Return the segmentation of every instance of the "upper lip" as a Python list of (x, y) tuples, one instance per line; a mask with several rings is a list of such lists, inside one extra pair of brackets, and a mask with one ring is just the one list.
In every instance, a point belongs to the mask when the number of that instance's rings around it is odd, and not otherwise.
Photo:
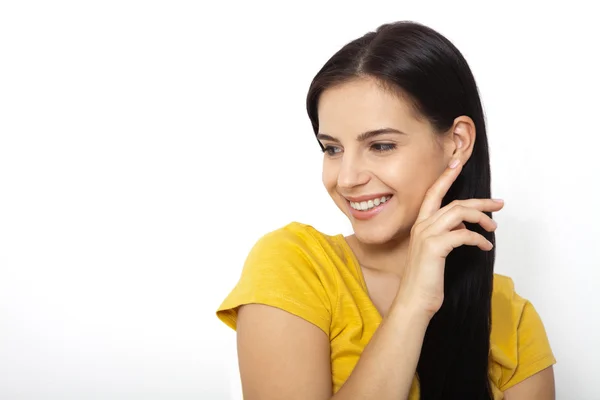
[(392, 195), (389, 193), (381, 193), (379, 194), (374, 194), (359, 196), (353, 197), (355, 196), (344, 196), (346, 199), (352, 202), (360, 202), (364, 201), (373, 200), (377, 198), (387, 197)]

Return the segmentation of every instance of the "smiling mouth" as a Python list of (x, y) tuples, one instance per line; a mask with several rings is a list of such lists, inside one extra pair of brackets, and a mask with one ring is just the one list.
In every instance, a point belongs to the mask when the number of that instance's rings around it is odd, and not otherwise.
[(357, 202), (349, 201), (351, 207), (358, 211), (368, 211), (380, 205), (386, 203), (392, 196), (388, 194), (387, 196), (383, 196), (379, 198), (372, 199), (365, 201)]

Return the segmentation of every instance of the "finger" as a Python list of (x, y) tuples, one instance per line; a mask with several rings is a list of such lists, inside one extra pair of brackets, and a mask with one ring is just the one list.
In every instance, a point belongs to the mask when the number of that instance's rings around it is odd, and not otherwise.
[(433, 224), (440, 218), (455, 207), (458, 206), (463, 206), (468, 208), (472, 208), (484, 212), (495, 212), (501, 210), (504, 206), (504, 201), (499, 199), (469, 199), (465, 200), (456, 200), (447, 205), (439, 210), (436, 215), (430, 218), (431, 224), (428, 220), (429, 225)]
[(501, 199), (479, 199), (471, 198), (473, 199), (460, 200), (456, 200), (443, 207), (440, 211), (444, 212), (452, 208), (457, 205), (461, 205), (469, 208), (473, 208), (477, 209), (481, 211), (487, 211), (491, 212), (498, 211), (504, 207), (504, 201)]
[(444, 235), (436, 236), (436, 239), (442, 248), (443, 254), (447, 255), (454, 249), (464, 245), (476, 246), (485, 251), (489, 251), (493, 248), (493, 244), (482, 235), (473, 231), (465, 229), (445, 233)]
[(489, 232), (495, 231), (497, 227), (497, 223), (485, 213), (474, 208), (470, 208), (460, 205), (456, 205), (440, 217), (426, 229), (431, 235), (439, 235), (452, 230), (464, 222), (467, 222), (480, 225), (484, 229)]
[(451, 230), (453, 231), (462, 229), (466, 229), (466, 225), (463, 223), (460, 224), (456, 227)]
[[(416, 222), (420, 222), (430, 217), (439, 210), (444, 197), (462, 170), (462, 163), (459, 162), (454, 168), (448, 167), (444, 172), (428, 190), (425, 196), (420, 209)], [(457, 161), (456, 159), (450, 163)]]

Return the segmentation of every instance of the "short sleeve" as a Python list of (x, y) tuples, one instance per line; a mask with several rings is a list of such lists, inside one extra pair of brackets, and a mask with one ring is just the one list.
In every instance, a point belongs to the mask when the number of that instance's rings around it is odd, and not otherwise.
[(542, 321), (532, 303), (515, 293), (511, 278), (501, 277), (508, 280), (495, 286), (499, 291), (493, 299), (492, 320), (492, 353), (495, 360), (500, 366), (496, 382), (500, 390), (504, 391), (535, 374), (555, 364), (556, 360), (554, 356)]
[(503, 391), (548, 367), (556, 363), (544, 326), (540, 317), (532, 304), (528, 301), (526, 301), (523, 308), (519, 325), (517, 329), (518, 350), (518, 362), (513, 376), (502, 388)]
[(322, 264), (317, 262), (311, 253), (315, 251), (308, 232), (303, 233), (300, 226), (291, 224), (267, 234), (258, 240), (249, 253), (244, 264), (240, 278), (234, 288), (227, 296), (217, 311), (217, 317), (231, 328), (236, 330), (237, 312), (240, 306), (253, 303), (267, 305), (281, 309), (302, 318), (318, 327), (329, 335), (331, 323), (331, 313), (330, 288), (325, 285), (327, 272)]

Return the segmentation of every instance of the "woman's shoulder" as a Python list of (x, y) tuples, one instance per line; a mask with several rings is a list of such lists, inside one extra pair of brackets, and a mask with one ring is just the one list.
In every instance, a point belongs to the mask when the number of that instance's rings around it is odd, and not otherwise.
[(315, 236), (327, 236), (309, 224), (296, 221), (291, 221), (291, 222), (265, 232), (259, 237), (258, 242), (265, 241), (281, 241), (288, 244), (305, 244), (314, 241)]
[(316, 325), (328, 334), (332, 310), (331, 297), (335, 295), (337, 286), (332, 271), (331, 257), (324, 249), (331, 237), (322, 233), (310, 225), (294, 221), (263, 234), (253, 245), (244, 263), (241, 274), (236, 285), (223, 302), (216, 313), (220, 319), (235, 329), (237, 317), (237, 308), (245, 304), (256, 303), (268, 305), (279, 308), (301, 317)]
[(266, 251), (280, 257), (291, 256), (290, 252), (297, 255), (303, 255), (311, 259), (317, 259), (323, 264), (333, 253), (338, 254), (344, 250), (340, 248), (339, 239), (340, 235), (333, 235), (327, 234), (311, 225), (306, 223), (293, 221), (262, 234), (255, 243), (250, 253), (254, 253)]
[(497, 317), (502, 319), (507, 318), (517, 312), (524, 306), (526, 300), (516, 293), (513, 279), (507, 276), (495, 273), (493, 277), (492, 306), (492, 313), (496, 315)]
[(493, 360), (492, 373), (496, 384), (503, 391), (556, 362), (552, 352), (544, 326), (540, 316), (531, 302), (518, 294), (513, 281), (510, 277), (494, 273), (494, 280), (492, 298), (490, 351)]

